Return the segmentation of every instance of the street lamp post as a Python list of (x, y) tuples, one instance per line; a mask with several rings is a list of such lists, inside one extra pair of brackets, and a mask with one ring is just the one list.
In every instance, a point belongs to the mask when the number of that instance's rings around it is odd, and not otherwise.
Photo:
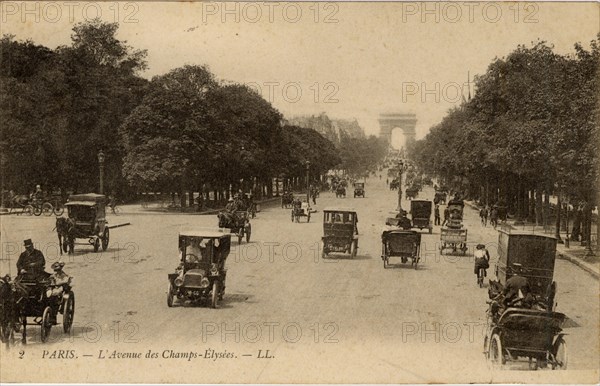
[(399, 181), (398, 182), (398, 206), (397, 211), (400, 212), (402, 211), (402, 202), (401, 204), (402, 198), (402, 177), (404, 165), (402, 160), (400, 160), (398, 164), (398, 170), (399, 168), (398, 177)]
[(100, 194), (104, 194), (104, 168), (105, 156), (102, 150), (100, 150), (97, 155), (99, 163), (99, 169), (100, 173), (99, 178), (100, 176), (99, 183), (99, 192)]
[(309, 177), (310, 165), (310, 161), (306, 161), (306, 177), (307, 181), (306, 184), (307, 192), (306, 194), (307, 198), (307, 202), (310, 202), (310, 188), (309, 190), (310, 182)]

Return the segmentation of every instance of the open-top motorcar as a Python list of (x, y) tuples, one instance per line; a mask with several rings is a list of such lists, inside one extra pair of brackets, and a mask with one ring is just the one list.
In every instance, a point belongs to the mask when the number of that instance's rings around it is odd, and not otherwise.
[(328, 207), (323, 210), (323, 227), (324, 233), (321, 244), (322, 255), (323, 259), (333, 252), (349, 254), (353, 257), (357, 256), (358, 244), (358, 233), (357, 224), (358, 220), (356, 211), (352, 208), (342, 207)]
[(231, 240), (231, 235), (217, 230), (193, 230), (179, 233), (179, 246), (180, 262), (174, 273), (168, 274), (168, 286), (167, 303), (168, 307), (173, 307), (176, 301), (198, 303), (207, 300), (212, 308), (217, 308), (219, 301), (223, 299), (226, 285), (226, 273), (225, 262), (230, 252)]

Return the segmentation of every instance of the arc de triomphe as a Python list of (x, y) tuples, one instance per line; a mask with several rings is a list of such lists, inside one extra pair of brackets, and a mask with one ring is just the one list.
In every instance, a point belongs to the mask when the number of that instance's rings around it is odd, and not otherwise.
[(381, 113), (378, 120), (380, 125), (380, 132), (379, 136), (386, 139), (391, 144), (392, 136), (392, 132), (396, 127), (402, 130), (407, 143), (415, 140), (415, 128), (417, 120), (416, 118), (416, 114), (412, 113)]

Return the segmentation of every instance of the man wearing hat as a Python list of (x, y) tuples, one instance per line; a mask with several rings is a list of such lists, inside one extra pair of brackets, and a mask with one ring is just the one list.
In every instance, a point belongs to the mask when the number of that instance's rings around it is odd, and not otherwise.
[(512, 266), (513, 276), (507, 280), (503, 291), (504, 299), (503, 303), (507, 307), (514, 304), (517, 300), (522, 299), (526, 304), (531, 291), (527, 278), (521, 276), (522, 270), (522, 265), (518, 263), (513, 263)]
[(19, 274), (25, 273), (24, 271), (36, 277), (41, 276), (39, 275), (46, 272), (44, 270), (45, 266), (45, 259), (41, 251), (34, 248), (33, 243), (31, 239), (24, 240), (25, 251), (21, 253), (16, 264), (18, 273)]

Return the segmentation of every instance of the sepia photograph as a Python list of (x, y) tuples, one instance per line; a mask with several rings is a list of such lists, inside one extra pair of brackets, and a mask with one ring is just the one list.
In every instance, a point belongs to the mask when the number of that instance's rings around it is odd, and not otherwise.
[(600, 380), (600, 251), (598, 244), (600, 125), (600, 8), (597, 2), (426, 2), (2, 1), (0, 5), (0, 384), (42, 383), (117, 384), (598, 384)]

